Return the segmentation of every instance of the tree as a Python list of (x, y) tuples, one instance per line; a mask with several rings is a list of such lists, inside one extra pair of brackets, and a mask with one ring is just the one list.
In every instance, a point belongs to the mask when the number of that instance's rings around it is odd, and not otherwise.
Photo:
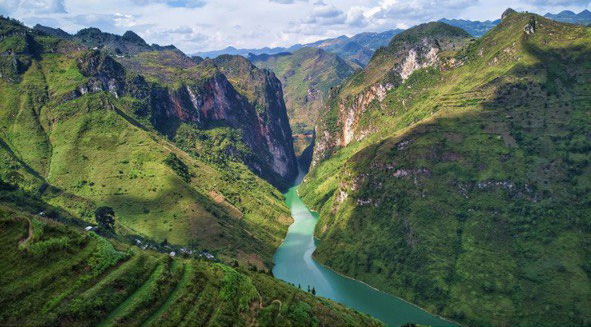
[(311, 293), (314, 295), (316, 295), (316, 292), (315, 287), (313, 287)]
[(115, 214), (114, 210), (113, 209), (109, 207), (104, 206), (99, 208), (95, 211), (95, 219), (98, 224), (102, 227), (109, 231), (114, 232)]

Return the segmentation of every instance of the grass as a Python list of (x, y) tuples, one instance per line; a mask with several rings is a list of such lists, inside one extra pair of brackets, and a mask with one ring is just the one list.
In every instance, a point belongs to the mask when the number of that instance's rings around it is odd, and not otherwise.
[[(4, 295), (0, 309), (0, 325), (64, 325), (77, 326), (90, 325), (113, 326), (165, 325), (210, 326), (241, 325), (263, 319), (269, 319), (299, 326), (328, 325), (357, 325), (380, 326), (377, 321), (330, 301), (320, 299), (261, 273), (255, 273), (243, 267), (234, 268), (218, 263), (172, 258), (165, 254), (147, 251), (121, 243), (109, 241), (95, 234), (81, 231), (49, 219), (35, 217), (13, 206), (2, 206), (0, 210), (0, 227), (3, 232), (0, 238), (0, 259), (4, 263), (1, 267), (0, 289)], [(265, 303), (289, 303), (293, 301), (305, 309), (306, 315), (290, 315), (284, 310), (269, 313), (259, 306), (259, 294)], [(51, 250), (41, 261), (29, 249), (37, 244), (60, 238), (75, 239), (65, 247)], [(26, 248), (18, 248), (18, 242), (29, 234), (26, 219), (37, 219), (35, 237)], [(110, 252), (126, 254), (118, 261), (104, 255), (105, 250)], [(68, 295), (55, 297), (58, 293)]]
[[(591, 45), (588, 28), (558, 23), (531, 14), (512, 14), (482, 38), (455, 51), (452, 57), (463, 62), (460, 67), (439, 69), (427, 68), (417, 71), (399, 86), (391, 89), (382, 102), (374, 101), (358, 119), (355, 132), (367, 132), (365, 138), (343, 147), (337, 146), (315, 156), (320, 159), (299, 189), (304, 200), (321, 213), (315, 234), (320, 240), (316, 254), (317, 259), (340, 272), (402, 297), (431, 311), (468, 325), (494, 325), (537, 326), (561, 324), (584, 325), (590, 321), (589, 241), (589, 196), (591, 171), (588, 164), (589, 140), (583, 137), (591, 125), (589, 117), (588, 55)], [(350, 105), (349, 86), (362, 90), (369, 86), (366, 82), (376, 80), (374, 72), (387, 70), (377, 55), (366, 70), (348, 81), (321, 124), (335, 139), (339, 139), (338, 103)], [(526, 24), (536, 24), (536, 33), (527, 36), (522, 29)]]
[[(212, 78), (224, 79), (219, 70), (210, 62), (196, 63), (177, 52), (142, 52), (136, 56), (120, 58), (126, 68), (93, 53), (89, 53), (70, 41), (36, 35), (24, 26), (2, 19), (0, 26), (10, 33), (21, 31), (43, 46), (34, 54), (21, 54), (31, 63), (14, 79), (0, 78), (0, 178), (18, 186), (21, 190), (42, 196), (43, 200), (53, 206), (67, 211), (73, 217), (88, 224), (95, 223), (93, 212), (99, 206), (109, 206), (115, 210), (119, 236), (137, 237), (159, 243), (163, 241), (201, 251), (207, 250), (223, 260), (230, 262), (240, 254), (245, 257), (256, 258), (256, 265), (272, 267), (272, 255), (284, 236), (290, 221), (281, 193), (253, 173), (245, 163), (258, 155), (242, 141), (242, 135), (237, 127), (197, 128), (190, 124), (182, 125), (177, 138), (172, 138), (146, 113), (150, 101), (132, 94), (143, 92), (140, 73), (150, 82), (161, 88), (182, 88), (181, 83), (191, 83), (197, 89)], [(97, 77), (90, 74), (95, 64), (124, 88), (139, 88), (117, 94), (95, 91), (85, 94), (79, 90), (94, 90)], [(225, 200), (220, 203), (215, 200), (219, 195)], [(178, 158), (174, 162), (166, 158)]]

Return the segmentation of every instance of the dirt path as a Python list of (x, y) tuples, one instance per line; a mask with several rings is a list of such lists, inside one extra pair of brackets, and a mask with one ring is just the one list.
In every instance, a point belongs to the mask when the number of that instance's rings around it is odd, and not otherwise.
[[(249, 326), (256, 326), (258, 325), (257, 318), (258, 314), (256, 313), (257, 309), (257, 305), (256, 301), (253, 301), (250, 306), (251, 316), (253, 320), (246, 324)], [(263, 300), (261, 295), (259, 291), (257, 289), (258, 299), (258, 310), (260, 310), (264, 309), (263, 304)], [(281, 311), (282, 303), (280, 300), (276, 299), (271, 302), (271, 304), (275, 303), (279, 303), (278, 313)]]
[(19, 246), (23, 245), (29, 241), (32, 237), (33, 233), (33, 225), (30, 219), (31, 218), (27, 218), (23, 217), (28, 223), (28, 235), (26, 238), (19, 241)]

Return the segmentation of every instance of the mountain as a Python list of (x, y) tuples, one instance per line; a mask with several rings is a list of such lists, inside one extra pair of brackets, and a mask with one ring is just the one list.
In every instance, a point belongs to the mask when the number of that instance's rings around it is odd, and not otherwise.
[(322, 107), (330, 89), (338, 85), (355, 71), (346, 61), (336, 55), (317, 48), (305, 47), (292, 52), (273, 55), (250, 55), (248, 59), (258, 67), (271, 70), (278, 76), (283, 86), (287, 111), (292, 128), (296, 134), (306, 138), (308, 142), (301, 142), (298, 152), (299, 155), (310, 143), (310, 138), (318, 117), (318, 111)]
[(372, 51), (375, 51), (379, 48), (387, 45), (393, 37), (403, 31), (402, 29), (394, 29), (379, 33), (373, 32), (368, 32), (357, 34), (350, 38), (350, 40), (363, 46), (367, 48)]
[(214, 58), (220, 55), (226, 54), (247, 56), (251, 54), (256, 55), (266, 54), (273, 55), (288, 52), (292, 52), (304, 47), (308, 47), (319, 48), (338, 55), (352, 64), (363, 67), (370, 59), (374, 51), (383, 46), (387, 45), (391, 38), (403, 30), (395, 29), (379, 33), (369, 32), (354, 35), (353, 37), (342, 36), (335, 38), (327, 39), (303, 45), (299, 44), (286, 48), (241, 49), (237, 49), (233, 47), (228, 47), (224, 50), (196, 53), (195, 55), (206, 58)]
[(567, 10), (561, 12), (557, 14), (547, 13), (544, 17), (557, 21), (567, 23), (583, 25), (587, 25), (591, 24), (591, 11), (586, 9), (577, 14), (571, 11)]
[(226, 260), (248, 261), (262, 269), (270, 269), (274, 251), (283, 238), (291, 221), (281, 193), (267, 181), (281, 188), (288, 187), (298, 171), (280, 83), (271, 72), (260, 70), (243, 58), (239, 60), (248, 70), (222, 73), (231, 66), (207, 60), (199, 63), (177, 51), (143, 51), (137, 54), (113, 58), (109, 52), (89, 49), (75, 40), (52, 37), (8, 19), (0, 19), (0, 178), (25, 190), (38, 194), (41, 199), (89, 223), (95, 222), (93, 212), (102, 205), (112, 208), (117, 218), (117, 233), (209, 251)]
[(246, 57), (251, 54), (255, 55), (268, 54), (277, 54), (290, 51), (296, 50), (302, 47), (302, 45), (295, 45), (289, 48), (281, 47), (277, 47), (271, 48), (267, 47), (256, 49), (238, 49), (234, 47), (230, 46), (225, 49), (205, 52), (199, 52), (194, 55), (205, 58), (215, 58), (222, 55), (238, 55)]
[(364, 71), (355, 74), (332, 93), (320, 115), (313, 167), (299, 190), (300, 196), (319, 213), (316, 259), (339, 272), (401, 297), (433, 312), (469, 326), (529, 326), (584, 325), (591, 321), (591, 219), (590, 117), (589, 112), (591, 43), (588, 28), (554, 21), (532, 14), (508, 11), (498, 25), (480, 39), (474, 40), (448, 25), (437, 23), (418, 26), (396, 36), (388, 47), (377, 52)]
[(449, 25), (454, 26), (461, 28), (473, 36), (480, 37), (500, 23), (501, 20), (489, 21), (490, 20), (484, 21), (475, 21), (459, 19), (447, 19), (443, 18), (438, 21)]
[[(480, 37), (500, 23), (501, 20), (489, 21), (477, 21), (458, 19), (447, 19), (443, 18), (438, 21), (441, 22), (464, 29), (464, 30), (476, 37)], [(578, 15), (571, 11), (566, 10), (556, 14), (547, 13), (544, 17), (557, 21), (574, 24), (587, 25), (591, 24), (591, 11), (587, 10), (583, 10)]]
[(364, 67), (369, 61), (376, 50), (383, 46), (387, 45), (393, 36), (401, 32), (403, 30), (397, 29), (379, 33), (366, 33), (358, 34), (350, 38), (346, 36), (341, 36), (337, 38), (318, 41), (304, 46), (313, 47), (322, 49), (326, 51), (334, 53), (347, 60), (359, 66)]
[(65, 31), (37, 24), (33, 29), (37, 32), (47, 35), (70, 40), (76, 41), (90, 48), (97, 48), (115, 55), (134, 55), (141, 52), (152, 51), (162, 51), (166, 50), (175, 51), (180, 51), (172, 45), (166, 46), (160, 46), (155, 44), (149, 45), (138, 35), (132, 31), (125, 32), (122, 36), (104, 32), (97, 28), (84, 28), (74, 35), (71, 35)]
[(25, 325), (32, 326), (242, 326), (250, 325), (273, 326), (382, 326), (376, 320), (326, 299), (321, 299), (246, 266), (236, 264), (232, 267), (204, 259), (196, 260), (199, 254), (168, 246), (160, 247), (168, 253), (142, 249), (153, 245), (136, 240), (135, 245), (109, 240), (92, 231), (86, 232), (58, 221), (68, 214), (56, 212), (52, 219), (37, 216), (37, 212), (9, 207), (3, 202), (8, 198), (19, 198), (22, 205), (29, 204), (32, 211), (43, 203), (29, 203), (25, 195), (6, 190), (6, 184), (0, 184), (5, 188), (0, 191), (0, 230), (0, 258), (3, 262), (0, 283), (0, 324), (7, 326)]
[[(198, 63), (183, 54), (172, 51), (145, 52), (133, 57), (119, 59), (128, 70), (137, 74), (143, 74), (148, 80), (164, 85), (164, 89), (158, 88), (153, 92), (151, 101), (156, 107), (156, 111), (141, 113), (149, 118), (159, 131), (168, 136), (188, 151), (201, 156), (202, 130), (216, 131), (223, 134), (206, 137), (207, 142), (222, 143), (223, 149), (219, 150), (219, 156), (238, 158), (254, 172), (280, 189), (286, 189), (297, 174), (297, 166), (291, 136), (291, 132), (284, 102), (281, 83), (272, 72), (258, 69), (244, 58), (237, 56), (222, 56), (213, 61), (207, 60)], [(239, 134), (222, 135), (227, 132), (227, 126), (233, 130), (240, 130)], [(244, 141), (245, 148), (239, 146), (240, 140)]]

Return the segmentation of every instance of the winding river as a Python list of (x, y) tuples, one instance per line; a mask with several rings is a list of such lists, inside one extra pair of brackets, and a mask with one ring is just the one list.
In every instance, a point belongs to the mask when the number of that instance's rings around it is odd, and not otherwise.
[(302, 289), (315, 287), (316, 295), (331, 299), (370, 315), (384, 322), (389, 326), (399, 326), (409, 323), (414, 323), (435, 326), (454, 326), (454, 324), (439, 318), (401, 299), (377, 290), (361, 282), (340, 275), (316, 262), (311, 256), (316, 248), (315, 241), (313, 234), (318, 217), (308, 209), (297, 194), (298, 187), (304, 177), (304, 173), (300, 173), (294, 186), (285, 194), (287, 204), (295, 221), (290, 227), (284, 241), (277, 251), (274, 257), (275, 265), (273, 271), (275, 277), (295, 285), (301, 285)]

